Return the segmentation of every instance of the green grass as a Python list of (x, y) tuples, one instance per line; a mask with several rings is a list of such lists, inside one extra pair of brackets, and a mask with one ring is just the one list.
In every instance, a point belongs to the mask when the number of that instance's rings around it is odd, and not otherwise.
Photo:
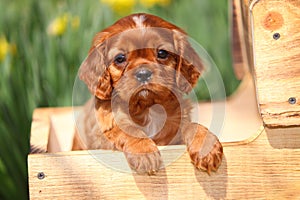
[[(72, 102), (72, 89), (78, 68), (87, 54), (93, 35), (119, 18), (123, 14), (116, 14), (106, 6), (97, 1), (67, 0), (51, 0), (46, 1), (30, 0), (18, 0), (12, 1), (0, 0), (1, 11), (0, 16), (0, 37), (4, 36), (10, 44), (16, 44), (16, 53), (10, 53), (0, 63), (0, 109), (1, 113), (0, 132), (0, 199), (28, 199), (27, 172), (27, 156), (29, 149), (29, 137), (32, 112), (37, 107), (60, 106), (70, 106)], [(172, 0), (168, 7), (155, 6), (147, 9), (140, 5), (134, 7), (134, 12), (141, 11), (156, 14), (176, 24), (186, 30), (190, 36), (202, 45), (213, 59), (221, 72), (227, 94), (231, 94), (239, 84), (233, 74), (231, 61), (229, 23), (228, 18), (227, 1), (193, 0), (184, 1), (180, 0)], [(50, 36), (47, 32), (47, 28), (51, 21), (64, 13), (81, 18), (79, 29), (73, 29), (69, 23), (65, 33), (60, 36)], [(209, 99), (209, 94), (203, 81), (198, 84), (197, 96), (201, 99)]]

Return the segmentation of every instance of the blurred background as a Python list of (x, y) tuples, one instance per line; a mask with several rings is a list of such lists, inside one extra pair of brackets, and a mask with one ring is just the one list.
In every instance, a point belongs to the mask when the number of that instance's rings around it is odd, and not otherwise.
[[(1, 111), (0, 126), (0, 199), (28, 199), (27, 162), (27, 157), (29, 150), (29, 145), (31, 118), (33, 110), (38, 107), (72, 106), (72, 90), (79, 66), (86, 56), (95, 33), (110, 25), (120, 17), (136, 12), (145, 12), (157, 15), (181, 27), (195, 40), (205, 48), (214, 61), (222, 75), (227, 95), (232, 94), (239, 84), (234, 75), (232, 64), (231, 49), (230, 14), (228, 10), (229, 6), (227, 0), (114, 0), (51, 0), (46, 1), (30, 0), (0, 0), (0, 107)], [(197, 96), (199, 100), (209, 100), (209, 94), (202, 79), (198, 84)]]

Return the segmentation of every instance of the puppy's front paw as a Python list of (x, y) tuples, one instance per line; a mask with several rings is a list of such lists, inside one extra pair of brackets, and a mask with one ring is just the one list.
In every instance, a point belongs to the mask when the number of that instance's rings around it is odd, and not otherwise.
[(124, 151), (126, 157), (130, 167), (138, 173), (143, 174), (147, 173), (151, 175), (155, 174), (160, 168), (162, 164), (162, 160), (160, 154), (160, 153), (156, 145), (152, 140), (148, 139), (134, 139), (136, 140), (130, 142), (126, 144)]
[(195, 167), (202, 170), (207, 171), (208, 175), (212, 171), (216, 171), (222, 162), (223, 148), (217, 137), (211, 133), (207, 132), (203, 138), (202, 134), (197, 133), (191, 144), (188, 148), (188, 151), (190, 155), (191, 160)]

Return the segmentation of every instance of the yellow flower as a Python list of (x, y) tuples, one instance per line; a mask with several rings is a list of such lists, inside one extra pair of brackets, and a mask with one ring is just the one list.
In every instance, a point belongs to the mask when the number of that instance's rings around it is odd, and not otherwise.
[(136, 0), (101, 0), (99, 1), (107, 5), (112, 8), (112, 10), (116, 13), (121, 15), (130, 13), (135, 5), (136, 4)]
[(4, 36), (1, 36), (0, 39), (0, 61), (3, 61), (9, 53), (14, 54), (16, 54), (16, 46), (17, 45), (13, 44), (8, 43), (8, 42)]
[(7, 55), (9, 51), (9, 44), (4, 36), (1, 36), (0, 41), (0, 61), (4, 60), (4, 59)]
[(78, 28), (80, 25), (80, 20), (79, 16), (73, 16), (68, 13), (66, 13), (54, 19), (50, 24), (47, 29), (47, 31), (49, 35), (60, 36), (64, 34), (66, 32), (68, 25), (71, 25), (71, 28), (74, 30), (78, 29)]
[(50, 24), (47, 29), (48, 34), (51, 35), (59, 36), (64, 34), (66, 30), (68, 21), (69, 19), (69, 14), (65, 14), (61, 16), (54, 19)]
[(153, 7), (154, 5), (158, 5), (165, 6), (169, 5), (171, 0), (140, 0), (141, 5), (142, 5), (147, 8)]

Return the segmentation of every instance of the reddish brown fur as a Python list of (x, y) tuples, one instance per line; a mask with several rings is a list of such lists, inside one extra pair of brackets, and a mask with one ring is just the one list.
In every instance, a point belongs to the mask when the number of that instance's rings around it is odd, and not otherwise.
[[(189, 101), (183, 98), (183, 93), (188, 93), (197, 82), (203, 68), (201, 60), (188, 42), (184, 31), (172, 24), (152, 15), (144, 14), (134, 14), (121, 19), (95, 36), (88, 56), (80, 68), (80, 77), (87, 85), (91, 93), (96, 96), (89, 101), (79, 119), (78, 131), (74, 139), (73, 149), (116, 149), (124, 152), (130, 166), (139, 173), (152, 173), (158, 170), (162, 163), (159, 151), (156, 145), (180, 144), (185, 143), (190, 154), (192, 162), (196, 167), (207, 171), (216, 170), (222, 161), (222, 146), (216, 137), (203, 126), (191, 122), (190, 116), (191, 106)], [(146, 69), (152, 72), (151, 78), (145, 83), (137, 80), (136, 74), (141, 69)], [(126, 55), (126, 60), (121, 63), (114, 62), (115, 56), (121, 53)], [(169, 55), (162, 59), (157, 56), (158, 49), (168, 50)], [(142, 19), (137, 23), (133, 18)], [(165, 117), (165, 122), (161, 123), (162, 117)], [(144, 29), (147, 27), (156, 27), (158, 28)]]

